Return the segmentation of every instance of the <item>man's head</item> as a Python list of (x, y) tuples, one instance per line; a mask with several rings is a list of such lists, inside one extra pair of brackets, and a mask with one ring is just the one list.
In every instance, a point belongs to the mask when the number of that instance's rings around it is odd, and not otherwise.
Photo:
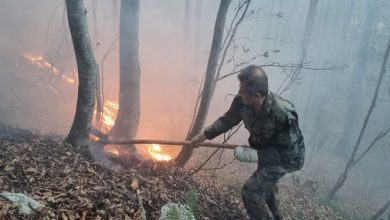
[(268, 92), (268, 78), (266, 74), (263, 69), (254, 65), (251, 65), (241, 70), (242, 71), (237, 75), (240, 82), (240, 89), (239, 94), (242, 98), (243, 102), (247, 105), (250, 105), (256, 107), (261, 107), (262, 103), (266, 96)]

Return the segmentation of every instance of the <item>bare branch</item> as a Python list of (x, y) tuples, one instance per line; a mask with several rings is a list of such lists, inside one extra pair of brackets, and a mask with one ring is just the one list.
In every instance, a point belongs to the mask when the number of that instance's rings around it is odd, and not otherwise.
[[(225, 144), (234, 134), (238, 132), (238, 131), (241, 127), (243, 124), (244, 123), (240, 123), (239, 125), (229, 130), (228, 137), (225, 137), (224, 135), (224, 139), (223, 144)], [(219, 149), (217, 149), (194, 171), (191, 174), (191, 175), (194, 174), (199, 171), (205, 169), (202, 169), (205, 164), (217, 153)], [(218, 163), (217, 167), (219, 165), (219, 161)], [(233, 162), (229, 163), (230, 164)], [(227, 165), (222, 165), (225, 166)], [(215, 169), (214, 167), (213, 169)]]
[(356, 165), (370, 150), (374, 147), (376, 142), (387, 135), (390, 131), (390, 127), (389, 127), (386, 129), (382, 130), (382, 132), (376, 136), (376, 137), (367, 148), (354, 162), (351, 166), (352, 167)]
[(191, 172), (190, 171), (190, 175), (192, 175), (196, 173), (201, 170), (204, 165), (219, 151), (219, 148), (217, 149), (203, 162), (198, 168)]
[[(308, 62), (305, 62), (301, 64), (281, 64), (277, 62), (272, 62), (274, 63), (258, 65), (258, 67), (262, 67), (260, 68), (267, 67), (273, 67), (285, 69), (297, 69), (297, 68), (310, 70), (319, 71), (342, 70), (348, 67), (348, 65), (344, 65), (338, 66), (334, 65), (327, 67), (322, 68), (312, 67), (308, 66)], [(228, 77), (239, 73), (241, 71), (235, 71), (222, 76), (221, 75), (218, 79), (217, 77), (217, 81), (219, 81)]]
[(380, 216), (383, 215), (390, 206), (390, 201), (388, 201), (384, 206), (373, 215), (370, 219), (371, 220), (375, 220), (379, 219)]
[[(235, 23), (234, 28), (229, 31), (230, 33), (231, 31), (230, 37), (227, 43), (223, 53), (222, 56), (217, 72), (216, 77), (216, 82), (219, 77), (221, 73), (222, 65), (223, 67), (224, 63), (227, 53), (234, 38), (237, 31), (238, 27), (242, 22), (246, 14), (250, 4), (251, 0), (244, 1), (243, 6), (246, 2), (246, 5), (244, 11), (238, 21)], [(239, 9), (236, 14), (237, 15), (239, 11)], [(225, 41), (227, 39), (226, 37)]]

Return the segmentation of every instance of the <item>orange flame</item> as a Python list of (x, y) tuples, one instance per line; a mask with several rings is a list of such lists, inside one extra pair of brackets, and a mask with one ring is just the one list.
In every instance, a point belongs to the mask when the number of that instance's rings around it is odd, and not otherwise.
[(72, 73), (76, 71), (75, 70), (74, 71), (67, 74), (61, 74), (61, 71), (57, 68), (44, 59), (42, 56), (33, 56), (25, 54), (21, 54), (21, 56), (27, 60), (32, 64), (42, 69), (49, 70), (51, 74), (58, 76), (60, 76), (62, 80), (70, 84), (75, 84), (76, 82), (76, 80), (74, 78), (66, 76), (67, 75), (76, 75)]
[(152, 145), (148, 145), (148, 150), (151, 156), (152, 156), (154, 160), (161, 161), (168, 161), (172, 160), (172, 157), (166, 154), (163, 154), (162, 150), (159, 144), (150, 144)]
[(103, 122), (109, 129), (112, 128), (115, 122), (115, 119), (119, 108), (119, 104), (117, 102), (109, 101), (105, 101), (104, 105), (103, 118)]
[(108, 145), (104, 147), (104, 151), (107, 153), (111, 154), (115, 156), (119, 156), (120, 155), (120, 151), (118, 147), (115, 147), (113, 146)]

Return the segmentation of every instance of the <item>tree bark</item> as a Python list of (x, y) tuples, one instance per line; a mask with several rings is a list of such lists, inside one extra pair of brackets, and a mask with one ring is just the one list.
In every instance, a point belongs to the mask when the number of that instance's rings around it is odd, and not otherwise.
[[(218, 59), (222, 49), (222, 45), (224, 30), (226, 19), (227, 14), (229, 6), (232, 0), (221, 0), (215, 24), (214, 28), (214, 32), (212, 44), (207, 66), (204, 86), (200, 103), (198, 111), (193, 126), (187, 136), (187, 140), (191, 138), (198, 133), (202, 131), (205, 121), (207, 117), (209, 106), (214, 92), (215, 86), (216, 81), (215, 80), (218, 63)], [(193, 152), (193, 148), (189, 146), (185, 146), (181, 151), (175, 161), (177, 165), (183, 167), (191, 157)]]
[(119, 39), (120, 51), (120, 63), (119, 108), (115, 123), (110, 133), (111, 138), (114, 140), (120, 140), (133, 139), (137, 132), (140, 115), (140, 75), (139, 52), (139, 20), (140, 0), (121, 0), (120, 17), (120, 35)]
[(79, 0), (65, 0), (66, 4), (68, 17), (68, 21), (73, 43), (77, 63), (79, 84), (78, 89), (78, 94), (75, 118), (74, 119), (71, 129), (66, 140), (70, 143), (77, 149), (87, 146), (89, 142), (89, 136), (92, 124), (93, 109), (95, 104), (95, 96), (96, 78), (98, 71), (98, 67), (93, 52), (90, 37), (89, 36), (84, 2)]

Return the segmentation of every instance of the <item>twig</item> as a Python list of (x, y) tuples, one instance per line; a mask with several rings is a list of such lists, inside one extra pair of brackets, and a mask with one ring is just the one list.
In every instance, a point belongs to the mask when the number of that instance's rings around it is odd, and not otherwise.
[[(225, 143), (236, 133), (237, 133), (240, 128), (243, 124), (242, 122), (234, 129), (236, 130), (231, 129), (228, 134), (228, 137), (225, 136), (225, 133), (224, 135), (224, 139), (223, 143)], [(224, 152), (222, 148), (222, 150), (220, 156), (218, 160), (217, 164), (214, 169), (212, 175), (213, 176), (215, 175), (215, 171), (218, 169), (222, 169), (220, 168), (218, 168), (221, 162), (222, 156)], [(230, 165), (234, 160), (234, 159), (229, 163)], [(225, 167), (227, 165), (225, 164), (221, 167)]]
[(217, 149), (203, 162), (198, 168), (191, 172), (190, 171), (190, 175), (192, 175), (196, 173), (201, 170), (204, 165), (217, 153), (220, 148)]
[(217, 170), (225, 168), (227, 166), (232, 164), (236, 159), (237, 158), (233, 158), (230, 162), (226, 163), (219, 167), (209, 168), (203, 168), (202, 170), (206, 171), (211, 170)]
[(370, 219), (370, 220), (374, 220), (378, 219), (381, 215), (383, 215), (390, 206), (390, 201), (388, 201), (384, 206), (373, 215)]
[[(190, 175), (192, 175), (201, 170), (206, 163), (218, 152), (219, 148), (217, 149), (202, 163), (197, 169), (190, 173)], [(241, 124), (237, 126), (235, 131), (231, 133), (231, 132), (233, 129), (230, 130), (229, 133), (228, 137), (224, 139), (224, 144), (237, 132), (242, 125), (242, 122)], [(236, 147), (235, 145), (233, 149)]]

